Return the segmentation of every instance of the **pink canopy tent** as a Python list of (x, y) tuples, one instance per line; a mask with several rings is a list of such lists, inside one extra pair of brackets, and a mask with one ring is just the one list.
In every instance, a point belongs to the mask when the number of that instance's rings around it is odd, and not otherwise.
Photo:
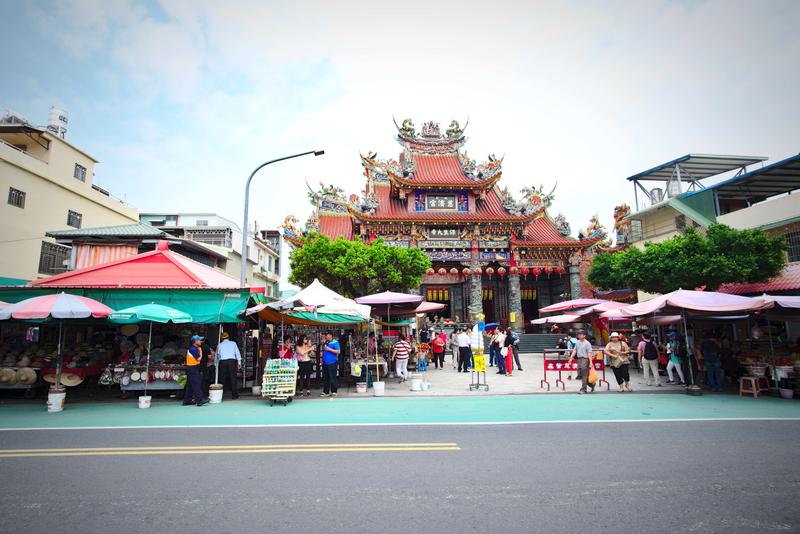
[(756, 311), (765, 308), (765, 301), (761, 298), (751, 298), (728, 294), (713, 292), (678, 290), (667, 294), (658, 296), (650, 300), (602, 313), (601, 317), (615, 316), (626, 317), (638, 317), (675, 310), (699, 312), (706, 314), (731, 314)]
[(538, 311), (541, 313), (546, 313), (555, 312), (585, 308), (591, 306), (600, 304), (611, 301), (600, 299), (594, 299), (582, 298), (559, 302), (542, 308)]
[(435, 311), (439, 311), (445, 308), (445, 304), (430, 302), (426, 301), (422, 301), (413, 312), (420, 314), (421, 313), (427, 313)]
[(582, 322), (581, 316), (576, 314), (565, 314), (561, 315), (553, 316), (532, 320), (530, 324), (560, 324), (569, 323)]

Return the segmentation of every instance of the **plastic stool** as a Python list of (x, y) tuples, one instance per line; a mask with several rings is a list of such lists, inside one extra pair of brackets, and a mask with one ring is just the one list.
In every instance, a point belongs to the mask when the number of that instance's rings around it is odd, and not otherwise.
[[(740, 386), (739, 393), (740, 397), (744, 394), (751, 394), (757, 399), (761, 391), (759, 377), (751, 377), (747, 376), (740, 378)], [(747, 385), (749, 387), (744, 387)]]

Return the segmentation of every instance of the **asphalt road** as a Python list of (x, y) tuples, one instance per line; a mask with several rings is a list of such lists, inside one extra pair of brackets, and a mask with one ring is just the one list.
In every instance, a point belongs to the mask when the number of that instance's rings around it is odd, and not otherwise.
[[(499, 426), (344, 427), (285, 428), (160, 429), (0, 432), (0, 531), (25, 533), (148, 532), (182, 533), (319, 532), (333, 533), (522, 532), (726, 532), (800, 532), (800, 425), (797, 421), (719, 422), (572, 423)], [(344, 444), (388, 444), (399, 447), (418, 442), (436, 450), (388, 450), (330, 451)], [(325, 444), (309, 452), (288, 452), (270, 447), (293, 444)], [(226, 447), (256, 445), (255, 452)], [(155, 447), (151, 449), (107, 450), (107, 448)], [(106, 450), (51, 451), (75, 448)], [(13, 456), (47, 453), (51, 456)]]

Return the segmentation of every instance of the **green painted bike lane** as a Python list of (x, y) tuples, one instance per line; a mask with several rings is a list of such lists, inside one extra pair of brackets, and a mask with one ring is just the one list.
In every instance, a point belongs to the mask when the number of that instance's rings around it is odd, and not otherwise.
[(592, 396), (564, 395), (543, 396), (537, 395), (458, 397), (301, 399), (286, 406), (269, 406), (265, 401), (255, 400), (226, 401), (221, 404), (200, 407), (184, 406), (171, 402), (156, 402), (148, 409), (139, 409), (135, 403), (67, 403), (64, 412), (48, 413), (44, 404), (11, 404), (0, 407), (0, 429), (123, 427), (236, 426), (414, 424), (462, 424), (526, 422), (635, 421), (726, 419), (800, 419), (800, 402), (769, 398), (754, 399), (731, 396), (714, 396), (694, 397), (672, 394), (630, 395), (605, 395)]

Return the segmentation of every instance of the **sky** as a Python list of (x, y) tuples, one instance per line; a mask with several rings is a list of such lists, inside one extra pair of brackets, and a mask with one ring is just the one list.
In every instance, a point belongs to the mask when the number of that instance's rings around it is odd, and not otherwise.
[(610, 229), (614, 205), (634, 202), (633, 189), (625, 177), (690, 152), (765, 156), (773, 160), (800, 152), (800, 68), (799, 2), (793, 0), (668, 2), (628, 1), (503, 2), (259, 1), (170, 0), (142, 2), (105, 0), (0, 1), (5, 45), (0, 52), (4, 83), (0, 84), (0, 109), (12, 109), (34, 123), (44, 124), (51, 104), (66, 108), (71, 120), (67, 140), (99, 159), (94, 182), (144, 212), (212, 212), (241, 221), (245, 180), (253, 168), (266, 160), (308, 150), (325, 149), (325, 155), (280, 163), (263, 169), (252, 182), (250, 217), (262, 228), (277, 227), (289, 212), (304, 221), (311, 211), (304, 184), (333, 183), (354, 194), (365, 187), (359, 153), (376, 150), (381, 158), (396, 158), (400, 150), (391, 118), (441, 122), (469, 120), (466, 148), (472, 158), (483, 160), (491, 153), (505, 156), (502, 183), (515, 193), (525, 186), (557, 187), (551, 214), (564, 213), (576, 234), (595, 212)]

